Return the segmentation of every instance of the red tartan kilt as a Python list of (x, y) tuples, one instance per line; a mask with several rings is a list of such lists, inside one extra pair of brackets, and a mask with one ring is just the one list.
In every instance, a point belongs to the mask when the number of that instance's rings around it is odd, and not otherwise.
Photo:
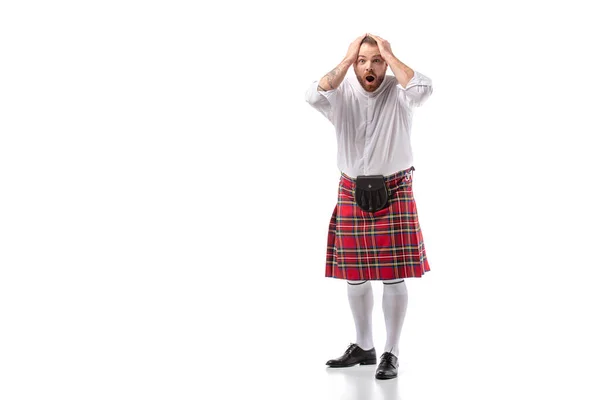
[(412, 173), (414, 167), (386, 177), (386, 183), (391, 192), (388, 207), (375, 213), (363, 211), (354, 201), (354, 179), (342, 174), (340, 178), (338, 193), (338, 201), (331, 218), (329, 226), (326, 263), (326, 276), (336, 278), (351, 280), (383, 280), (413, 277), (420, 277), (430, 269), (427, 259), (412, 189)]

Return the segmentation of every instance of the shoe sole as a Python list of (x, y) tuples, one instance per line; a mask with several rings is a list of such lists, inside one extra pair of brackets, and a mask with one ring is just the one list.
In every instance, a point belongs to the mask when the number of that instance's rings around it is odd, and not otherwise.
[(375, 379), (385, 380), (388, 379), (394, 379), (398, 377), (399, 376), (375, 376)]
[(358, 365), (375, 365), (377, 362), (376, 358), (372, 360), (369, 360), (357, 363), (345, 365), (327, 365), (331, 368), (341, 368), (352, 367)]
[(385, 380), (397, 378), (397, 375), (393, 376), (380, 376), (376, 375), (375, 378), (381, 380)]

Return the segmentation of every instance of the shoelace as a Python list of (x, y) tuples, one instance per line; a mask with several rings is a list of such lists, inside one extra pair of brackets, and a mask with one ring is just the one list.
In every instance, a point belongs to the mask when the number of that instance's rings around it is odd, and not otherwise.
[(393, 361), (392, 360), (393, 354), (391, 353), (384, 353), (381, 357), (381, 361), (382, 363), (384, 362), (393, 365)]
[(357, 344), (351, 343), (348, 347), (346, 351), (345, 350), (345, 355), (347, 355), (351, 353), (357, 346)]

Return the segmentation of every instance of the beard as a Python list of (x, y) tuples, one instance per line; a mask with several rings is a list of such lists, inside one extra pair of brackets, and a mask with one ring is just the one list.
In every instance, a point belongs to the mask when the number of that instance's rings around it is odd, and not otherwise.
[[(378, 76), (373, 73), (367, 73), (362, 76), (357, 76), (359, 82), (362, 87), (368, 92), (372, 92), (379, 88), (384, 81), (385, 75)], [(373, 79), (370, 83), (367, 78), (372, 77)]]

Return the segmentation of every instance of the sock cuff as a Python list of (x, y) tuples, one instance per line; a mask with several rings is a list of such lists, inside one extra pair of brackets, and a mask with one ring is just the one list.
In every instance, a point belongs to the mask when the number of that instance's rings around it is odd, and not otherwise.
[(385, 285), (391, 285), (404, 282), (404, 279), (395, 279), (393, 280), (384, 280), (383, 283)]
[(384, 284), (383, 291), (384, 296), (387, 295), (399, 296), (403, 295), (407, 295), (407, 289), (406, 285), (403, 280), (400, 281), (388, 284)]
[(367, 280), (359, 281), (351, 280), (347, 280), (347, 282), (349, 285), (353, 285), (353, 286), (357, 285), (361, 285), (367, 282)]

